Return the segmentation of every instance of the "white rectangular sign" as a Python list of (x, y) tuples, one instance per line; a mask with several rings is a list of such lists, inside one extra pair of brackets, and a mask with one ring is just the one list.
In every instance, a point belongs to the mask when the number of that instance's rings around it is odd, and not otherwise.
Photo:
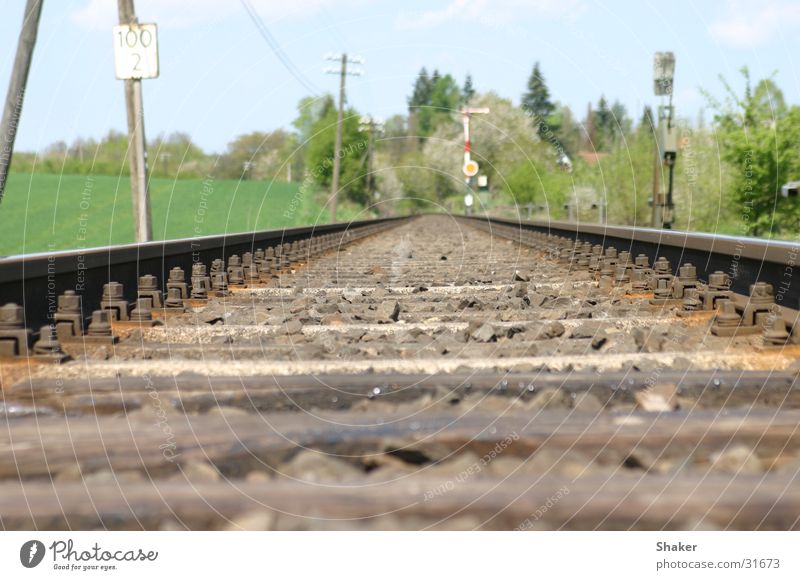
[(113, 27), (116, 78), (121, 79), (157, 78), (159, 74), (157, 33), (157, 27), (155, 23), (143, 24), (119, 25)]

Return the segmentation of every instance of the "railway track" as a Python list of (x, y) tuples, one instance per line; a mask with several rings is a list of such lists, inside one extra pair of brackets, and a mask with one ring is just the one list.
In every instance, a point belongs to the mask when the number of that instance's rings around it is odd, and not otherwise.
[[(90, 257), (83, 295), (61, 294), (53, 324), (34, 336), (25, 327), (46, 320), (41, 289), (47, 288), (45, 257), (0, 265), (23, 273), (9, 278), (0, 297), (27, 296), (26, 308), (7, 306), (0, 310), (3, 402), (0, 430), (0, 522), (4, 529), (793, 529), (800, 527), (800, 396), (796, 385), (799, 353), (794, 287), (781, 285), (792, 248), (708, 247), (693, 239), (666, 240), (608, 229), (592, 231), (442, 216), (424, 216), (284, 235), (146, 248)], [(56, 259), (52, 284), (68, 290), (76, 255)], [(25, 285), (25, 269), (39, 276)]]

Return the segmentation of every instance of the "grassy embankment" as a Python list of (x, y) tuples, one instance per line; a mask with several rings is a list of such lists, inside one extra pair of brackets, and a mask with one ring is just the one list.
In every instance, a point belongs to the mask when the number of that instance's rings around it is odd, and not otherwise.
[[(134, 241), (131, 208), (130, 182), (128, 177), (39, 174), (10, 174), (4, 198), (0, 206), (0, 255), (7, 255), (93, 247)], [(188, 180), (152, 179), (150, 190), (154, 239), (158, 240), (296, 226), (328, 221), (328, 212), (322, 208), (317, 194), (299, 195), (301, 183), (223, 180)], [(345, 205), (338, 219), (347, 220), (357, 212)]]

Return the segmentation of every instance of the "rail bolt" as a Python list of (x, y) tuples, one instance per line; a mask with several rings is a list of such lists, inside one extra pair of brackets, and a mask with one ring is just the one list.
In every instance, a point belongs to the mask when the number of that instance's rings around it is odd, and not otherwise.
[(24, 308), (14, 303), (8, 303), (1, 307), (0, 308), (0, 328), (7, 329), (16, 329), (23, 328), (24, 324)]
[(146, 298), (151, 301), (151, 306), (155, 308), (162, 308), (162, 294), (158, 287), (158, 281), (155, 275), (145, 275), (139, 278), (139, 283), (137, 295), (138, 299)]
[(81, 297), (72, 290), (67, 290), (58, 297), (58, 303), (57, 310), (53, 317), (58, 338), (61, 340), (70, 338), (81, 335), (83, 331), (83, 320), (81, 304)]
[(785, 345), (789, 338), (789, 334), (786, 329), (786, 323), (780, 318), (776, 316), (770, 316), (765, 324), (763, 337), (765, 344), (774, 345)]
[(695, 288), (688, 288), (684, 293), (684, 297), (682, 307), (684, 311), (695, 311), (699, 309), (702, 303), (699, 291)]
[(156, 276), (152, 275), (144, 275), (139, 278), (139, 291), (145, 290), (149, 291), (158, 289), (157, 284), (157, 280)]
[(90, 336), (112, 336), (111, 317), (111, 313), (107, 310), (96, 310), (92, 313), (92, 317), (86, 333)]
[(165, 307), (168, 309), (177, 309), (184, 310), (184, 304), (181, 289), (177, 287), (173, 287), (168, 289), (167, 297), (165, 301)]
[(773, 286), (765, 282), (759, 281), (750, 286), (750, 294), (751, 300), (766, 301), (772, 301), (774, 295), (773, 292)]
[(35, 356), (51, 359), (55, 361), (61, 361), (67, 358), (62, 349), (56, 333), (56, 328), (52, 325), (46, 325), (41, 327), (40, 332), (40, 338), (33, 345), (33, 352)]
[(81, 309), (81, 300), (79, 294), (78, 296), (74, 290), (67, 290), (58, 297), (58, 312), (67, 313), (80, 313)]
[(727, 290), (730, 286), (730, 278), (728, 274), (722, 271), (716, 271), (709, 275), (708, 284), (709, 288), (716, 290)]
[(102, 300), (123, 300), (124, 292), (124, 288), (122, 284), (114, 281), (108, 283), (103, 285), (103, 289)]
[(185, 273), (183, 269), (179, 267), (173, 267), (169, 272), (168, 283), (181, 283), (185, 282)]
[(671, 273), (672, 271), (671, 265), (669, 261), (664, 257), (659, 257), (656, 261), (653, 268), (655, 272), (662, 274), (663, 273)]
[(130, 315), (132, 321), (151, 321), (153, 318), (151, 309), (152, 307), (152, 302), (151, 298), (146, 297), (137, 299), (135, 308), (132, 311)]
[(200, 300), (204, 300), (208, 298), (208, 293), (210, 289), (210, 279), (206, 276), (201, 276), (192, 279), (191, 298)]
[(738, 326), (741, 321), (741, 316), (737, 311), (734, 302), (730, 300), (724, 300), (719, 303), (721, 304), (720, 311), (715, 315), (714, 322), (721, 327), (729, 327)]
[(690, 263), (687, 263), (680, 267), (679, 272), (679, 278), (687, 280), (697, 280), (697, 271), (695, 266)]
[(654, 290), (654, 298), (665, 299), (669, 297), (671, 293), (670, 284), (669, 286), (670, 281), (666, 278), (657, 278), (657, 284)]
[(8, 303), (0, 308), (0, 356), (28, 356), (29, 352), (30, 337), (31, 331), (24, 327), (24, 311), (22, 307), (14, 303)]

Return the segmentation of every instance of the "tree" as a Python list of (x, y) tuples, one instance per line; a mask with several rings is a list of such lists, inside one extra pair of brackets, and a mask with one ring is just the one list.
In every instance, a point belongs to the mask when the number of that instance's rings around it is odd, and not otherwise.
[[(636, 225), (648, 224), (651, 211), (647, 201), (652, 192), (651, 186), (653, 171), (653, 143), (652, 134), (638, 132), (623, 141), (612, 142), (603, 150), (605, 154), (597, 163), (591, 164), (577, 162), (573, 174), (576, 184), (586, 191), (592, 191), (593, 195), (579, 201), (591, 203), (603, 202), (607, 203), (607, 218), (609, 223)], [(585, 205), (578, 208), (578, 218), (595, 221), (598, 216), (597, 210)]]
[(388, 153), (390, 159), (397, 161), (408, 149), (407, 144), (409, 127), (405, 116), (400, 114), (395, 114), (384, 121), (384, 129), (382, 138), (376, 141), (376, 148)]
[[(549, 126), (555, 107), (551, 101), (549, 91), (541, 72), (539, 62), (536, 62), (527, 84), (527, 91), (522, 97), (522, 108), (533, 118), (533, 122), (540, 136), (544, 133)], [(558, 128), (550, 127), (551, 132)]]
[(409, 109), (429, 105), (430, 103), (434, 82), (428, 75), (426, 68), (424, 66), (418, 75), (411, 95), (408, 100)]
[(598, 102), (597, 108), (592, 112), (593, 141), (592, 145), (595, 150), (600, 151), (608, 151), (614, 141), (615, 123), (613, 115), (605, 97), (601, 96)]
[[(367, 202), (365, 185), (366, 169), (365, 165), (368, 135), (361, 128), (361, 117), (355, 109), (347, 108), (343, 117), (340, 180), (341, 193), (353, 201), (363, 204)], [(314, 124), (308, 144), (305, 161), (306, 175), (318, 184), (324, 187), (330, 186), (333, 166), (337, 120), (337, 110), (332, 107)]]
[(461, 92), (454, 78), (449, 74), (438, 76), (438, 71), (434, 73), (437, 77), (432, 90), (429, 103), (419, 107), (417, 114), (417, 129), (419, 134), (426, 137), (433, 133), (441, 123), (451, 121), (453, 112), (458, 110), (461, 99)]
[(570, 158), (575, 157), (580, 149), (583, 138), (582, 129), (576, 120), (570, 107), (565, 105), (557, 105), (557, 108), (551, 117), (554, 126), (559, 128), (556, 136), (558, 144), (556, 145), (557, 153), (564, 153)]
[(649, 105), (645, 105), (643, 109), (642, 116), (639, 122), (637, 129), (651, 134), (655, 131), (657, 125), (656, 124), (654, 116), (652, 109)]
[(716, 113), (714, 119), (723, 158), (728, 164), (728, 172), (731, 177), (735, 200), (740, 208), (740, 232), (762, 237), (783, 232), (796, 232), (800, 226), (800, 206), (797, 198), (783, 198), (780, 193), (781, 185), (800, 176), (800, 154), (796, 145), (800, 140), (800, 109), (796, 106), (788, 108), (772, 78), (761, 80), (753, 90), (748, 68), (740, 70), (745, 78), (745, 94), (739, 97), (723, 77), (722, 81), (727, 94), (725, 102), (721, 103), (705, 94)]
[(469, 103), (475, 94), (475, 90), (473, 86), (473, 81), (471, 75), (467, 74), (461, 93), (462, 93), (462, 99), (465, 104)]
[(228, 144), (227, 150), (219, 159), (217, 165), (219, 175), (230, 179), (265, 179), (277, 177), (286, 177), (284, 168), (287, 161), (285, 148), (287, 141), (294, 140), (286, 131), (280, 129), (269, 133), (256, 131), (238, 136)]
[[(431, 159), (421, 152), (412, 151), (405, 155), (401, 164), (391, 168), (399, 184), (402, 195), (407, 201), (407, 205), (427, 209), (438, 207), (440, 203), (437, 188), (437, 183), (441, 182), (441, 175), (438, 168), (431, 166)], [(385, 181), (383, 177), (379, 182), (379, 187), (383, 187)]]
[(313, 129), (320, 119), (327, 115), (330, 109), (335, 109), (335, 103), (333, 98), (330, 94), (326, 94), (320, 97), (305, 97), (301, 99), (297, 106), (298, 116), (292, 123), (297, 131), (301, 146), (304, 146), (311, 137), (313, 133)]
[(629, 134), (632, 128), (632, 122), (627, 113), (627, 109), (619, 100), (615, 100), (611, 107), (613, 132), (616, 138), (620, 138)]
[[(148, 153), (150, 174), (154, 177), (165, 177), (174, 179), (180, 177), (200, 177), (206, 172), (208, 163), (205, 153), (192, 140), (189, 134), (182, 132), (175, 132), (167, 136), (160, 135), (148, 144)], [(86, 152), (78, 150), (80, 154), (85, 156)]]

